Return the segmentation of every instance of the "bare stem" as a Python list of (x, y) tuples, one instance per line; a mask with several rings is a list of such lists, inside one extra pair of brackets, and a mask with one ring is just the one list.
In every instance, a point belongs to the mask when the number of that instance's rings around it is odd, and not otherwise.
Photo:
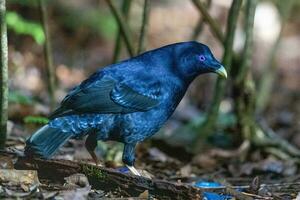
[[(197, 24), (195, 28), (191, 38), (192, 40), (196, 40), (200, 34), (202, 32), (205, 21), (202, 16), (197, 23)], [(211, 5), (212, 0), (207, 0), (207, 2), (205, 6), (206, 6), (206, 9), (209, 9)]]
[[(117, 62), (119, 57), (122, 46), (122, 35), (121, 30), (119, 30), (117, 35), (116, 40), (114, 51), (113, 59), (112, 61), (113, 63)], [(128, 20), (129, 16), (129, 11), (131, 6), (132, 0), (123, 0), (122, 11), (123, 14), (126, 20)]]
[(6, 1), (4, 0), (0, 0), (0, 27), (1, 41), (0, 66), (1, 70), (0, 74), (1, 84), (0, 98), (1, 102), (0, 112), (0, 147), (2, 150), (5, 146), (6, 139), (7, 135), (7, 129), (8, 107), (8, 56), (7, 35), (7, 29), (5, 20), (6, 6)]
[[(229, 14), (227, 22), (227, 31), (226, 38), (224, 43), (224, 47), (223, 64), (228, 72), (229, 75), (230, 73), (231, 66), (233, 55), (233, 43), (235, 32), (238, 17), (240, 9), (242, 4), (242, 0), (233, 0), (231, 7), (229, 11)], [(225, 93), (226, 84), (225, 80), (219, 77), (216, 84), (213, 99), (213, 101), (210, 107), (206, 118), (199, 128), (199, 134), (201, 134), (201, 136), (206, 137), (211, 133), (217, 119), (219, 111), (219, 107), (222, 99)], [(196, 146), (198, 146), (197, 143)]]
[(150, 11), (150, 0), (146, 0), (144, 1), (143, 16), (142, 24), (141, 28), (139, 40), (139, 44), (137, 54), (139, 54), (145, 50), (146, 42), (146, 36), (148, 28), (149, 15)]
[(45, 0), (39, 0), (39, 6), (40, 10), (41, 18), (42, 23), (45, 36), (44, 53), (46, 61), (46, 70), (48, 78), (47, 77), (48, 85), (48, 90), (50, 98), (50, 103), (51, 109), (53, 109), (55, 105), (55, 90), (56, 86), (55, 82), (56, 82), (55, 74), (55, 70), (53, 64), (52, 50), (50, 33), (49, 28), (48, 15), (47, 8)]
[(134, 47), (131, 36), (132, 36), (130, 33), (129, 27), (122, 15), (115, 5), (112, 0), (106, 0), (106, 1), (110, 8), (112, 13), (114, 16), (119, 26), (121, 32), (124, 38), (125, 43), (128, 51), (131, 57), (135, 55), (134, 52)]
[(239, 72), (235, 75), (233, 87), (234, 101), (235, 108), (238, 120), (238, 127), (243, 137), (247, 140), (251, 140), (256, 131), (255, 112), (255, 85), (253, 81), (252, 76), (248, 75), (249, 69), (252, 63), (251, 58), (253, 47), (253, 27), (254, 21), (255, 11), (257, 0), (247, 0), (245, 16), (246, 20), (245, 25), (245, 42), (244, 47), (241, 58), (241, 63), (235, 66), (239, 68), (235, 71)]
[(244, 49), (242, 53), (241, 59), (241, 63), (239, 66), (237, 77), (235, 77), (235, 82), (236, 80), (237, 84), (241, 83), (245, 79), (250, 66), (251, 66), (251, 56), (253, 48), (253, 29), (255, 12), (257, 1), (258, 0), (247, 0), (246, 9), (245, 15), (246, 19), (244, 30), (245, 30), (245, 40)]
[(211, 29), (213, 34), (217, 37), (220, 42), (223, 43), (224, 39), (224, 36), (220, 28), (218, 27), (221, 27), (211, 16), (208, 12), (206, 6), (198, 0), (192, 0), (192, 1), (198, 10), (201, 12), (203, 19), (204, 20), (208, 23)]

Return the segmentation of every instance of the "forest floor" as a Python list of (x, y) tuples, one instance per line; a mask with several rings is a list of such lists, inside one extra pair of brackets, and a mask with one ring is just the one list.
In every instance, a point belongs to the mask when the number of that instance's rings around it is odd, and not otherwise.
[[(300, 174), (298, 173), (299, 163), (292, 160), (288, 161), (284, 161), (272, 156), (266, 154), (258, 150), (250, 153), (246, 160), (242, 161), (239, 157), (235, 157), (235, 151), (227, 151), (214, 148), (211, 148), (200, 154), (196, 155), (186, 154), (178, 148), (179, 155), (180, 159), (171, 156), (159, 149), (163, 142), (158, 140), (150, 143), (149, 142), (139, 145), (137, 151), (137, 161), (136, 166), (144, 175), (150, 177), (154, 181), (150, 184), (155, 184), (157, 180), (163, 180), (169, 183), (174, 184), (193, 186), (192, 188), (200, 188), (203, 195), (210, 199), (300, 199)], [(122, 174), (127, 174), (124, 178), (129, 180), (115, 180), (114, 175), (109, 174), (102, 179), (106, 181), (106, 186), (100, 186), (86, 173), (79, 170), (72, 171), (71, 168), (65, 169), (64, 164), (65, 160), (71, 160), (77, 163), (86, 163), (94, 165), (87, 152), (84, 148), (84, 141), (71, 140), (54, 158), (61, 161), (62, 165), (53, 160), (50, 160), (43, 164), (33, 162), (33, 170), (23, 170), (30, 169), (26, 164), (19, 164), (20, 155), (24, 146), (24, 141), (20, 140), (13, 132), (7, 143), (9, 152), (16, 152), (13, 154), (0, 153), (0, 198), (12, 198), (31, 199), (33, 198), (44, 199), (154, 199), (175, 199), (176, 194), (161, 196), (161, 198), (152, 189), (146, 190), (132, 196), (131, 190), (136, 192), (135, 185), (130, 183), (130, 181), (137, 182), (143, 186), (146, 182), (133, 179), (126, 177), (130, 172), (120, 165), (120, 162), (112, 161), (103, 162), (105, 169), (111, 170), (116, 172), (118, 176), (122, 177)], [(118, 151), (113, 157), (118, 161)], [(185, 190), (181, 192), (191, 192), (191, 190)], [(168, 148), (168, 145), (164, 145), (164, 149)], [(195, 199), (201, 197), (195, 195)], [(44, 171), (45, 165), (48, 165)], [(111, 184), (112, 187), (107, 187)]]

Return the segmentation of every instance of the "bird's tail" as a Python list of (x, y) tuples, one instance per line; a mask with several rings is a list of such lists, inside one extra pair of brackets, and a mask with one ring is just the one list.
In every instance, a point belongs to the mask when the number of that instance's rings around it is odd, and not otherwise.
[(59, 129), (57, 128), (53, 128), (48, 125), (45, 125), (36, 132), (29, 138), (27, 139), (26, 144), (25, 151), (25, 155), (30, 156), (37, 156), (46, 159), (50, 158), (56, 151), (56, 150), (64, 144), (69, 139), (73, 136), (72, 132), (63, 132)]

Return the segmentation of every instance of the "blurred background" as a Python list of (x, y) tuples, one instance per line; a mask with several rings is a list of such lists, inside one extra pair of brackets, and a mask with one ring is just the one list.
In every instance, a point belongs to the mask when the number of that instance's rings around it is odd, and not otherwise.
[[(300, 149), (300, 108), (299, 104), (300, 94), (300, 83), (299, 79), (300, 67), (300, 2), (291, 0), (285, 1), (258, 1), (254, 22), (254, 38), (253, 51), (251, 57), (253, 63), (250, 68), (256, 88), (255, 98), (259, 101), (258, 117), (263, 119), (270, 129)], [(54, 94), (55, 103), (56, 107), (68, 91), (98, 69), (115, 62), (114, 58), (116, 39), (119, 32), (118, 24), (107, 3), (103, 0), (74, 0), (70, 1), (58, 0), (53, 0), (47, 2), (48, 24), (52, 49), (54, 72), (56, 83)], [(27, 0), (8, 0), (7, 5), (7, 14), (6, 18), (8, 29), (9, 63), (9, 139), (7, 144), (23, 150), (25, 139), (44, 123), (47, 123), (47, 116), (52, 110), (48, 87), (48, 77), (44, 52), (45, 36), (41, 19), (41, 13), (37, 1)], [(151, 0), (149, 17), (148, 30), (146, 34), (146, 51), (173, 43), (192, 40), (207, 44), (219, 60), (222, 60), (224, 49), (220, 41), (216, 38), (207, 24), (202, 22), (202, 15), (191, 0)], [(174, 147), (182, 148), (185, 153), (181, 159), (191, 159), (189, 146), (194, 139), (201, 137), (201, 131), (196, 128), (203, 122), (205, 114), (212, 102), (216, 80), (216, 76), (208, 74), (198, 77), (190, 87), (185, 97), (172, 117), (156, 137), (143, 145), (154, 146), (171, 156)], [(212, 134), (203, 140), (209, 146), (231, 149), (237, 148), (241, 142), (241, 134), (235, 127), (237, 119), (234, 113), (234, 101), (231, 89), (227, 89), (225, 95), (220, 105), (220, 116)], [(142, 21), (144, 1), (138, 0), (132, 0), (127, 21), (130, 30), (133, 46), (137, 48)], [(209, 3), (204, 2), (209, 13), (216, 21), (224, 33), (226, 29), (228, 11), (232, 1), (228, 0), (214, 0)], [(244, 26), (245, 14), (240, 14), (235, 32), (233, 48), (237, 55), (242, 52), (245, 38)], [(83, 153), (79, 150), (72, 150), (77, 152), (61, 156), (67, 159), (90, 159), (88, 153)], [(130, 57), (123, 43), (118, 60), (122, 60)], [(100, 144), (100, 153), (111, 147)], [(117, 8), (122, 8), (122, 1), (114, 1)], [(119, 149), (112, 155), (120, 160)], [(158, 155), (156, 150), (150, 152)], [(79, 145), (72, 142), (68, 145)]]

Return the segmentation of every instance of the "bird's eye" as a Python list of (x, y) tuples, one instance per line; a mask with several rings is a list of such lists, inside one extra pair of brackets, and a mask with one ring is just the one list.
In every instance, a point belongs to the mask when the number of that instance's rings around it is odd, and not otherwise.
[(199, 59), (201, 62), (205, 61), (205, 59), (206, 59), (204, 55), (201, 55), (200, 54)]

